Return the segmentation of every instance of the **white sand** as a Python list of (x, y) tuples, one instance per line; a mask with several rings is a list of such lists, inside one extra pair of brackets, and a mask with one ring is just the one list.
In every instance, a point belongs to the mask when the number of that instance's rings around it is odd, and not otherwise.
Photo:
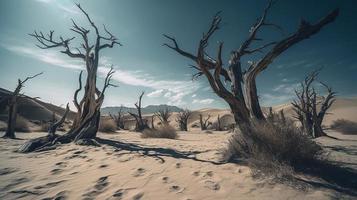
[[(314, 178), (314, 182), (321, 183), (321, 187), (314, 187), (310, 185), (304, 185), (302, 190), (290, 186), (285, 183), (274, 183), (270, 181), (253, 179), (249, 168), (240, 164), (229, 163), (225, 164), (216, 164), (220, 159), (220, 150), (225, 147), (230, 134), (225, 131), (208, 134), (194, 128), (190, 128), (190, 132), (179, 132), (179, 140), (161, 139), (141, 139), (139, 133), (120, 131), (114, 134), (107, 134), (99, 133), (98, 137), (102, 138), (111, 144), (103, 144), (99, 147), (89, 147), (70, 144), (63, 145), (52, 151), (24, 154), (14, 152), (25, 140), (8, 140), (0, 139), (0, 199), (39, 199), (60, 197), (70, 199), (147, 199), (152, 200), (191, 199), (195, 200), (210, 199), (214, 200), (221, 199), (349, 199), (356, 198), (329, 188), (322, 180)], [(330, 159), (339, 163), (340, 165), (357, 169), (357, 135), (344, 135), (329, 131), (330, 135), (345, 139), (338, 141), (328, 138), (320, 138), (316, 141), (321, 143), (330, 154)], [(334, 114), (328, 117), (325, 123), (331, 123), (333, 119), (344, 118), (357, 121), (357, 100), (339, 102), (331, 109)], [(216, 119), (217, 115), (229, 115), (228, 110), (208, 109), (196, 111), (190, 121), (190, 125), (197, 122), (199, 113), (212, 114), (212, 119)], [(46, 133), (18, 133), (17, 137), (25, 139), (38, 137)], [(290, 116), (289, 105), (274, 108), (276, 110), (284, 108)], [(299, 175), (307, 181), (310, 177)], [(170, 120), (174, 123), (175, 119)]]

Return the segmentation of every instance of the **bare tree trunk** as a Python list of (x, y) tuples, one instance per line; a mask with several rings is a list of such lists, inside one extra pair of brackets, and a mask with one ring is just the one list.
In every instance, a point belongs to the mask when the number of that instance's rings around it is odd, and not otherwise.
[(16, 122), (17, 114), (17, 103), (16, 96), (15, 96), (10, 99), (11, 103), (9, 103), (8, 119), (7, 124), (7, 128), (4, 136), (2, 137), (7, 138), (13, 139), (16, 138), (15, 133)]
[[(282, 30), (279, 26), (266, 21), (267, 14), (274, 2), (270, 0), (261, 17), (257, 21), (249, 30), (248, 38), (242, 43), (238, 49), (232, 51), (230, 59), (228, 63), (228, 68), (223, 68), (222, 55), (221, 56), (223, 43), (219, 43), (217, 56), (215, 59), (207, 54), (208, 41), (215, 31), (219, 30), (221, 19), (219, 12), (214, 17), (207, 32), (204, 33), (199, 43), (197, 53), (192, 54), (180, 48), (178, 43), (175, 38), (165, 35), (163, 35), (173, 43), (171, 45), (166, 43), (163, 45), (175, 51), (179, 54), (194, 61), (197, 66), (191, 66), (199, 72), (193, 74), (193, 79), (205, 75), (211, 87), (215, 93), (229, 104), (236, 123), (241, 130), (250, 126), (252, 118), (260, 120), (265, 120), (264, 116), (259, 103), (256, 84), (256, 77), (263, 71), (279, 56), (288, 49), (303, 40), (319, 32), (321, 28), (335, 20), (339, 13), (337, 8), (315, 24), (311, 24), (304, 20), (302, 20), (296, 32), (284, 38), (277, 42), (270, 42), (256, 48), (252, 48), (254, 42), (262, 40), (258, 35), (262, 27), (273, 27), (280, 31)], [(246, 56), (250, 56), (259, 52), (263, 54), (262, 58), (248, 63), (248, 68), (242, 71), (242, 58)], [(226, 82), (231, 82), (231, 86), (230, 91), (226, 88), (225, 84), (222, 83), (221, 78), (224, 78)]]
[[(36, 39), (39, 43), (38, 47), (43, 49), (58, 48), (63, 48), (60, 52), (65, 54), (72, 58), (76, 58), (85, 62), (85, 64), (87, 75), (82, 99), (78, 101), (78, 94), (82, 89), (82, 70), (79, 76), (79, 87), (74, 94), (74, 104), (77, 110), (77, 112), (72, 127), (70, 131), (64, 135), (54, 138), (52, 144), (59, 142), (62, 143), (66, 143), (74, 141), (78, 144), (93, 144), (93, 140), (96, 136), (99, 127), (100, 111), (101, 106), (104, 100), (104, 93), (109, 86), (116, 86), (111, 83), (111, 79), (114, 72), (112, 66), (105, 77), (103, 89), (99, 90), (96, 85), (100, 51), (107, 48), (113, 48), (116, 44), (121, 45), (115, 36), (104, 27), (105, 35), (100, 34), (99, 29), (91, 19), (85, 10), (83, 10), (79, 3), (77, 6), (85, 16), (95, 34), (95, 41), (92, 45), (89, 41), (89, 35), (90, 30), (76, 24), (76, 22), (72, 19), (73, 26), (70, 30), (79, 35), (82, 40), (80, 44), (80, 48), (75, 48), (71, 47), (70, 42), (76, 37), (65, 39), (61, 36), (56, 40), (54, 36), (54, 31), (51, 31), (46, 35), (41, 32), (35, 32), (29, 35)], [(73, 53), (73, 48), (77, 51)]]
[(177, 117), (176, 120), (179, 124), (180, 130), (183, 131), (188, 131), (188, 120), (192, 113), (191, 111), (186, 109), (186, 110), (179, 112)]
[(219, 114), (217, 117), (217, 126), (216, 130), (218, 131), (222, 131), (221, 123), (221, 119)]
[(137, 109), (137, 114), (128, 112), (130, 113), (129, 114), (136, 120), (136, 124), (135, 131), (140, 132), (147, 128), (149, 128), (147, 122), (147, 120), (143, 119), (141, 109), (142, 98), (144, 94), (144, 92), (143, 91), (139, 97), (139, 101), (138, 102), (134, 104)]
[[(295, 92), (298, 100), (294, 100), (292, 103), (294, 110), (297, 115), (296, 118), (300, 121), (302, 125), (302, 129), (304, 133), (314, 138), (324, 136), (328, 136), (324, 132), (322, 128), (322, 122), (325, 115), (327, 111), (332, 105), (335, 100), (335, 92), (332, 91), (332, 88), (321, 82), (320, 83), (327, 88), (328, 93), (325, 98), (324, 96), (322, 101), (318, 100), (318, 97), (315, 89), (312, 85), (317, 78), (319, 70), (315, 70), (305, 78), (305, 79), (301, 84), (301, 91), (296, 90)], [(318, 105), (321, 105), (319, 112), (318, 109)]]
[(51, 126), (49, 127), (47, 136), (42, 137), (38, 138), (32, 139), (24, 143), (18, 150), (18, 152), (25, 153), (35, 151), (47, 150), (47, 149), (51, 148), (53, 140), (54, 140), (60, 136), (56, 134), (56, 132), (57, 128), (62, 125), (69, 111), (69, 104), (67, 104), (65, 113), (64, 114), (61, 119), (51, 124)]
[(25, 96), (20, 94), (21, 90), (24, 86), (24, 85), (27, 81), (32, 79), (44, 73), (41, 72), (32, 76), (26, 77), (24, 80), (18, 79), (18, 84), (16, 88), (12, 94), (4, 99), (4, 101), (8, 101), (8, 108), (9, 108), (8, 112), (7, 129), (4, 136), (2, 137), (12, 139), (16, 138), (15, 133), (16, 124), (17, 114), (17, 107), (18, 99), (21, 98), (29, 98)]
[(207, 120), (209, 120), (211, 116), (209, 114), (206, 119), (203, 119), (203, 115), (202, 114), (198, 115), (200, 116), (200, 124), (201, 130), (207, 130), (207, 129), (210, 124), (211, 123)]

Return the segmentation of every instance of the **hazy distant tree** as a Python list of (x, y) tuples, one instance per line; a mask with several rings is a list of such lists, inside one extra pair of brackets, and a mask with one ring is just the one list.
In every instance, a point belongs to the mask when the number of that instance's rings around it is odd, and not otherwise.
[(202, 114), (199, 115), (200, 119), (200, 124), (201, 130), (207, 130), (208, 126), (211, 125), (211, 122), (207, 121), (209, 120), (211, 116), (209, 114), (206, 119), (204, 119)]
[(110, 116), (115, 122), (118, 129), (124, 129), (124, 115), (122, 111), (122, 107), (123, 109), (122, 105), (119, 110), (117, 115), (108, 114), (110, 115)]
[(307, 76), (301, 84), (300, 90), (295, 91), (297, 99), (292, 102), (296, 116), (294, 117), (301, 122), (303, 132), (309, 135), (314, 138), (323, 136), (327, 136), (322, 127), (322, 122), (326, 114), (328, 109), (331, 107), (335, 100), (335, 93), (332, 88), (321, 82), (319, 83), (326, 88), (327, 92), (326, 96), (321, 96), (317, 94), (316, 90), (313, 85), (317, 78), (318, 74), (318, 69)]
[[(63, 36), (55, 37), (54, 35), (54, 31), (51, 31), (47, 34), (35, 31), (30, 36), (34, 37), (39, 43), (37, 46), (42, 49), (61, 48), (60, 52), (74, 58), (84, 61), (87, 74), (82, 100), (78, 100), (78, 95), (82, 88), (82, 71), (79, 76), (79, 87), (75, 92), (73, 101), (77, 111), (71, 128), (69, 132), (54, 139), (53, 143), (67, 143), (73, 141), (79, 144), (92, 144), (96, 143), (93, 139), (96, 137), (99, 125), (100, 115), (100, 109), (104, 99), (104, 93), (109, 86), (116, 86), (111, 83), (111, 79), (114, 72), (112, 67), (107, 72), (102, 89), (98, 89), (96, 82), (97, 82), (97, 74), (101, 51), (107, 48), (111, 48), (118, 44), (121, 45), (115, 36), (104, 27), (105, 35), (101, 34), (99, 29), (89, 16), (86, 11), (83, 10), (80, 4), (76, 4), (80, 11), (84, 14), (92, 29), (88, 29), (79, 25), (72, 19), (73, 26), (69, 29), (80, 37), (82, 41), (79, 43), (80, 47), (73, 47), (69, 45), (75, 37), (64, 38)], [(89, 35), (90, 31), (94, 31), (94, 36)], [(89, 41), (94, 38), (94, 42)]]
[(188, 131), (188, 120), (192, 113), (190, 110), (186, 109), (185, 110), (178, 112), (177, 119), (176, 117), (176, 122), (178, 122), (179, 126), (181, 131)]
[(217, 122), (216, 131), (222, 131), (223, 130), (221, 124), (221, 118), (219, 114), (217, 117)]
[(25, 83), (30, 80), (42, 74), (43, 73), (38, 73), (38, 74), (25, 78), (24, 80), (18, 79), (18, 83), (15, 89), (9, 96), (5, 96), (3, 100), (2, 101), (7, 103), (8, 110), (8, 114), (7, 127), (5, 134), (3, 137), (5, 138), (9, 138), (13, 139), (16, 138), (15, 133), (16, 122), (17, 116), (17, 106), (19, 98), (29, 98), (20, 93), (22, 88), (23, 88)]
[(143, 94), (144, 96), (144, 92), (143, 91), (139, 97), (139, 101), (138, 102), (134, 104), (137, 110), (137, 114), (135, 113), (129, 112), (130, 115), (133, 116), (136, 121), (135, 131), (136, 131), (140, 132), (147, 128), (149, 128), (147, 122), (147, 120), (142, 117), (141, 105)]
[(166, 108), (161, 109), (156, 112), (155, 111), (155, 116), (159, 118), (159, 119), (163, 125), (168, 125), (169, 123), (169, 117), (170, 117), (172, 113), (171, 112), (168, 108), (169, 107), (164, 107)]
[(154, 120), (156, 116), (154, 113), (151, 117), (151, 128), (154, 129), (155, 129)]
[[(198, 44), (197, 53), (191, 53), (180, 48), (178, 43), (175, 38), (165, 35), (173, 44), (163, 44), (181, 55), (195, 62), (197, 66), (191, 66), (199, 71), (193, 75), (193, 79), (203, 75), (205, 75), (211, 87), (216, 94), (227, 102), (234, 116), (236, 124), (242, 128), (249, 126), (252, 118), (263, 120), (265, 119), (260, 106), (257, 92), (256, 81), (256, 77), (263, 71), (279, 56), (289, 48), (303, 40), (309, 38), (320, 31), (322, 27), (335, 20), (339, 12), (337, 9), (333, 11), (325, 17), (316, 23), (312, 24), (302, 19), (299, 26), (295, 32), (280, 40), (275, 42), (268, 42), (259, 46), (260, 45), (254, 44), (258, 41), (263, 41), (262, 37), (257, 35), (263, 27), (271, 27), (281, 31), (280, 27), (268, 21), (267, 16), (268, 12), (272, 6), (273, 1), (270, 1), (268, 5), (264, 10), (262, 16), (253, 25), (249, 30), (248, 38), (242, 42), (239, 48), (231, 51), (231, 55), (226, 68), (223, 63), (222, 56), (223, 43), (219, 42), (216, 59), (209, 55), (207, 49), (210, 37), (220, 28), (221, 18), (218, 12), (214, 17), (207, 32), (204, 33)], [(261, 53), (262, 57), (257, 60), (248, 62), (247, 67), (244, 68), (243, 61), (252, 58), (256, 58), (255, 53)], [(227, 88), (225, 83), (221, 82), (223, 77), (226, 82), (231, 82), (231, 87)]]

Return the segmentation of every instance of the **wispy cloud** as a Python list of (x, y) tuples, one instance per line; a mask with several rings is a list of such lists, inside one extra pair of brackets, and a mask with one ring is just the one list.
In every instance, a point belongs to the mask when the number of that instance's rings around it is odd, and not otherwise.
[(214, 99), (208, 98), (206, 99), (195, 99), (191, 102), (194, 104), (206, 104), (204, 105), (212, 104), (214, 101)]
[[(113, 74), (113, 80), (117, 81), (126, 85), (139, 86), (151, 89), (155, 91), (149, 93), (147, 96), (152, 97), (159, 97), (163, 95), (167, 100), (168, 104), (176, 105), (180, 105), (184, 104), (183, 97), (190, 96), (197, 91), (200, 87), (199, 82), (194, 82), (190, 80), (185, 81), (179, 80), (159, 80), (152, 76), (141, 71), (134, 71), (124, 70), (118, 66), (114, 66), (116, 73)], [(54, 66), (72, 69), (77, 70), (84, 70), (84, 63), (78, 60), (69, 59), (57, 52), (49, 50), (42, 50), (35, 47), (26, 46), (6, 45), (2, 45), (2, 47), (10, 51), (20, 55), (29, 57), (33, 59), (38, 60), (51, 65)], [(107, 57), (102, 57), (98, 70), (99, 76), (104, 77), (110, 68), (106, 67), (111, 63), (111, 59)]]
[(281, 103), (285, 103), (288, 101), (292, 100), (294, 97), (294, 93), (295, 89), (299, 86), (299, 83), (293, 83), (289, 84), (287, 83), (283, 83), (285, 84), (280, 84), (275, 87), (271, 89), (273, 91), (270, 93), (264, 93), (261, 95), (262, 99), (262, 103), (269, 106), (276, 105)]
[(69, 14), (79, 14), (78, 8), (76, 8), (74, 3), (72, 1), (64, 0), (34, 0), (40, 3), (43, 3), (56, 8)]

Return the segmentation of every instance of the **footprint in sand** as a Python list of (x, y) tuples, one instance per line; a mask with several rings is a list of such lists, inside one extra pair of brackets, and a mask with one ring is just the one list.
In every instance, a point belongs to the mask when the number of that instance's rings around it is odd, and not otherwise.
[(162, 182), (164, 183), (168, 183), (169, 177), (162, 177)]
[(38, 196), (43, 194), (43, 192), (39, 191), (35, 191), (23, 189), (18, 189), (20, 190), (14, 190), (9, 193), (11, 193), (19, 195), (15, 198), (22, 198), (27, 197), (31, 195)]
[(27, 182), (31, 181), (27, 178), (23, 177), (24, 178), (19, 178), (15, 179), (10, 183), (4, 187), (0, 189), (0, 191), (4, 191), (14, 188), (14, 187), (26, 182)]
[(146, 171), (144, 168), (140, 168), (136, 169), (132, 175), (135, 177), (138, 177), (144, 175)]
[(17, 169), (11, 168), (2, 168), (4, 169), (0, 169), (0, 174), (1, 176), (4, 175), (10, 174), (17, 171)]
[(193, 174), (191, 175), (198, 176), (200, 175), (200, 171), (195, 171), (191, 173)]
[(56, 169), (51, 170), (51, 175), (55, 175), (59, 174), (63, 172), (63, 169), (58, 168), (54, 168)]
[(59, 181), (46, 183), (46, 184), (34, 187), (34, 189), (38, 189), (51, 188), (56, 186), (66, 181), (67, 180), (61, 180)]
[(214, 173), (212, 172), (214, 171), (210, 171), (206, 172), (203, 176), (204, 177), (212, 177)]
[(105, 189), (109, 184), (108, 180), (108, 176), (104, 176), (104, 177), (99, 178), (96, 182), (93, 188), (88, 192), (82, 195), (82, 196), (86, 197), (83, 199), (96, 199), (94, 198), (105, 190)]
[(112, 196), (113, 197), (115, 198), (113, 199), (120, 200), (123, 198), (124, 194), (128, 193), (124, 190), (122, 189), (117, 190)]
[(140, 200), (144, 195), (144, 193), (142, 192), (138, 192), (140, 193), (135, 194), (132, 199), (135, 200)]
[(59, 162), (55, 164), (55, 166), (62, 167), (62, 168), (67, 167), (67, 162)]
[(102, 165), (101, 165), (97, 168), (106, 168), (110, 165), (104, 164)]
[(48, 197), (41, 199), (44, 200), (63, 200), (67, 199), (68, 193), (68, 191), (62, 191), (58, 193), (54, 196), (52, 197)]
[(220, 185), (217, 183), (213, 181), (208, 180), (204, 182), (206, 188), (208, 188), (212, 190), (216, 190), (215, 191), (220, 189)]
[(176, 163), (176, 168), (181, 168), (182, 164), (180, 163)]
[(173, 186), (170, 186), (169, 190), (171, 191), (169, 192), (175, 192), (180, 190), (181, 189), (180, 186), (175, 185), (171, 185)]

